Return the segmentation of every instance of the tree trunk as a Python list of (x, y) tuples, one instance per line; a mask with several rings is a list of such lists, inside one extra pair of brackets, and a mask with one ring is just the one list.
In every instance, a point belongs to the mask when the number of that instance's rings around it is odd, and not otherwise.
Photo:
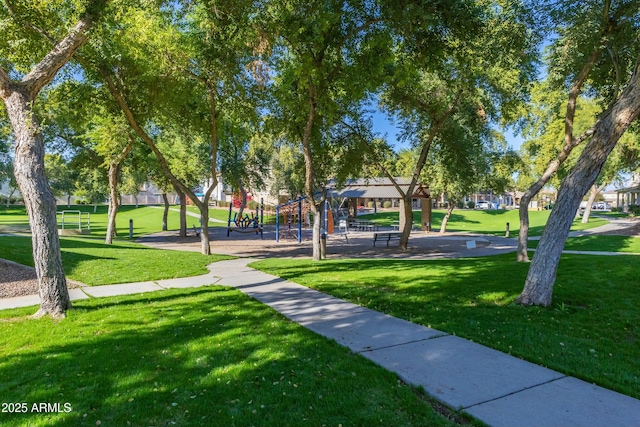
[(42, 135), (38, 130), (39, 125), (31, 109), (34, 101), (25, 92), (17, 90), (4, 99), (7, 112), (12, 124), (16, 142), (14, 164), (14, 174), (23, 197), (25, 206), (29, 216), (32, 239), (34, 263), (38, 279), (41, 305), (35, 316), (39, 317), (49, 313), (54, 317), (62, 317), (71, 306), (66, 280), (62, 264), (56, 217), (56, 203), (47, 181), (44, 166), (44, 143)]
[(87, 34), (94, 22), (93, 12), (100, 12), (106, 2), (88, 4), (88, 9), (93, 11), (85, 13), (63, 39), (58, 42), (31, 70), (19, 83), (12, 81), (4, 68), (0, 65), (0, 96), (3, 100), (12, 126), (16, 142), (14, 165), (14, 173), (29, 216), (32, 235), (34, 262), (39, 284), (41, 306), (35, 316), (50, 314), (55, 317), (63, 317), (71, 305), (61, 260), (59, 239), (56, 220), (56, 202), (46, 179), (44, 167), (44, 141), (37, 121), (32, 109), (38, 94), (44, 86), (51, 82), (57, 73), (71, 58), (87, 39)]
[(242, 220), (242, 216), (246, 207), (247, 203), (247, 192), (245, 188), (243, 187), (242, 182), (241, 180), (238, 180), (238, 186), (240, 194), (240, 204), (238, 216), (238, 220), (240, 221)]
[(601, 186), (597, 186), (594, 184), (591, 188), (591, 192), (587, 202), (587, 205), (581, 221), (583, 224), (589, 222), (591, 210), (597, 196), (601, 191), (603, 191), (607, 184), (602, 184)]
[(631, 123), (640, 115), (640, 60), (639, 60), (627, 87), (616, 102), (606, 111), (601, 114), (594, 126), (593, 136), (583, 151), (573, 169), (563, 181), (558, 194), (558, 198), (543, 233), (527, 277), (523, 291), (515, 302), (524, 305), (538, 305), (547, 306), (551, 304), (554, 283), (561, 254), (577, 209), (584, 195), (595, 182), (608, 156)]
[(302, 138), (302, 145), (305, 164), (305, 194), (309, 203), (311, 213), (314, 215), (314, 219), (312, 231), (312, 260), (319, 261), (322, 259), (320, 241), (320, 223), (319, 210), (315, 203), (314, 196), (314, 188), (315, 174), (312, 149), (311, 148), (311, 135), (315, 123), (316, 113), (316, 98), (315, 87), (312, 82), (309, 86), (309, 112)]
[[(312, 236), (313, 258), (314, 261), (319, 261), (323, 259), (322, 255), (321, 240), (321, 208), (318, 208), (313, 200), (310, 203), (310, 210), (313, 215)], [(322, 200), (319, 205), (322, 206), (323, 202)]]
[(590, 193), (587, 201), (584, 213), (582, 217), (581, 223), (585, 224), (589, 222), (590, 215), (592, 208), (594, 202), (597, 195), (597, 188), (595, 184), (591, 186), (591, 188)]
[(116, 237), (116, 218), (120, 203), (120, 195), (117, 188), (118, 183), (120, 179), (121, 167), (122, 163), (133, 147), (134, 139), (130, 135), (128, 144), (123, 149), (110, 163), (108, 174), (110, 195), (109, 199), (107, 232), (105, 242), (107, 244), (112, 244), (113, 237)]
[(404, 217), (399, 221), (403, 224), (401, 237), (399, 243), (399, 250), (403, 251), (407, 251), (408, 247), (408, 243), (413, 224), (412, 198), (410, 192), (402, 198), (401, 202), (403, 205), (403, 209), (401, 209), (401, 213)]
[(448, 205), (446, 213), (442, 221), (441, 227), (440, 229), (440, 233), (443, 234), (446, 232), (446, 228), (449, 220), (452, 213), (455, 208), (455, 202), (451, 200), (449, 200), (449, 205)]
[(521, 198), (519, 208), (519, 215), (520, 225), (518, 237), (517, 256), (517, 262), (529, 262), (528, 251), (528, 240), (529, 222), (528, 207), (531, 197), (530, 193), (531, 187)]
[(203, 203), (200, 205), (198, 205), (201, 213), (201, 253), (205, 255), (209, 255), (211, 254), (209, 234), (208, 229), (209, 217), (208, 212), (209, 210), (208, 203)]
[(180, 228), (179, 237), (187, 237), (187, 230), (186, 207), (186, 194), (179, 189), (180, 188), (175, 188), (179, 198), (180, 204)]
[(111, 163), (109, 166), (108, 176), (109, 182), (109, 188), (110, 192), (108, 210), (108, 220), (105, 244), (111, 245), (114, 237), (116, 234), (116, 218), (119, 205), (119, 201), (117, 187), (118, 178), (120, 171), (120, 163)]
[(168, 215), (170, 206), (169, 201), (167, 194), (163, 191), (162, 195), (164, 206), (162, 224), (162, 231), (167, 231), (168, 229)]

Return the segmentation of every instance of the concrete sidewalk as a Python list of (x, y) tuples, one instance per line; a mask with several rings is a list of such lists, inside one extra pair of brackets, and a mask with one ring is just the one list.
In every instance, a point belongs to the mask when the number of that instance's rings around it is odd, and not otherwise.
[[(195, 287), (216, 284), (233, 287), (277, 310), (291, 320), (323, 336), (333, 340), (398, 375), (406, 382), (424, 388), (427, 393), (455, 410), (461, 410), (494, 427), (527, 426), (576, 426), (595, 427), (640, 425), (640, 401), (513, 357), (467, 340), (383, 314), (249, 268), (247, 264), (255, 260), (246, 258), (218, 262), (211, 265), (215, 270), (205, 275), (188, 278), (71, 289), (73, 299), (130, 294), (173, 288)], [(0, 300), (0, 309), (40, 303), (36, 296)]]
[(640, 426), (640, 401), (539, 366), (457, 337), (368, 309), (248, 268), (249, 258), (218, 262), (215, 274), (222, 277), (217, 284), (234, 287), (268, 305), (292, 320), (323, 336), (332, 339), (397, 374), (406, 382), (424, 388), (430, 395), (454, 409), (463, 410), (491, 426), (593, 426)]

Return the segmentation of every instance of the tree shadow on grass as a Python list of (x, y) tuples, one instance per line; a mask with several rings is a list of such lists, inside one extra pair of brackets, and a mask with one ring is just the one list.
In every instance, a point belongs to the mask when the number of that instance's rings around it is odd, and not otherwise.
[[(547, 307), (521, 307), (512, 303), (523, 288), (529, 264), (513, 262), (513, 253), (490, 257), (428, 261), (360, 259), (318, 263), (286, 263), (267, 271), (292, 281), (310, 286), (320, 291), (384, 313), (466, 338), (528, 360), (636, 397), (640, 396), (640, 378), (614, 372), (634, 371), (640, 332), (636, 326), (640, 320), (640, 313), (631, 307), (638, 307), (637, 282), (633, 272), (640, 267), (640, 257), (562, 256), (554, 290), (553, 306)], [(597, 359), (592, 354), (615, 355)]]
[(392, 426), (398, 411), (404, 411), (408, 420), (427, 410), (420, 400), (401, 410), (394, 396), (399, 394), (396, 377), (338, 346), (286, 320), (266, 307), (232, 290), (217, 287), (208, 289), (171, 291), (112, 299), (76, 302), (76, 307), (63, 322), (53, 324), (47, 320), (0, 323), (0, 328), (25, 331), (9, 338), (17, 349), (0, 364), (0, 397), (3, 402), (54, 403), (69, 403), (72, 409), (68, 413), (38, 414), (10, 414), (11, 425), (93, 426), (97, 425), (178, 425), (187, 426), (216, 425), (298, 425), (306, 419), (311, 425), (349, 423), (368, 425), (382, 422)]

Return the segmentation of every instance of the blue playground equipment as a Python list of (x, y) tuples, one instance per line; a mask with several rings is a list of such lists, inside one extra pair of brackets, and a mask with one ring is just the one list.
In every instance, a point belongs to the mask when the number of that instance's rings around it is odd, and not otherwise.
[[(255, 214), (250, 211), (250, 217), (248, 213), (239, 219), (238, 212), (232, 212), (233, 207), (233, 203), (230, 203), (229, 208), (227, 236), (228, 238), (231, 232), (248, 233), (253, 233), (260, 234), (260, 238), (263, 239), (263, 229), (264, 207), (263, 199), (261, 199), (259, 208), (256, 208)], [(232, 213), (233, 213), (233, 220), (232, 217)]]

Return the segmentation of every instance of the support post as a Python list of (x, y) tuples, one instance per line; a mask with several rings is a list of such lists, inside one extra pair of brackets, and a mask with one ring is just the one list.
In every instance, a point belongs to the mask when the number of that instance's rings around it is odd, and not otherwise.
[(130, 219), (129, 222), (129, 238), (132, 239), (133, 239), (133, 219)]
[(260, 215), (259, 222), (260, 234), (261, 240), (263, 240), (263, 236), (264, 216), (264, 202), (262, 197), (261, 196), (260, 205)]
[(298, 204), (298, 243), (301, 243), (302, 241), (302, 199), (299, 199)]
[(279, 225), (280, 207), (278, 206), (276, 206), (276, 232), (275, 230), (276, 236), (276, 242), (279, 242)]

